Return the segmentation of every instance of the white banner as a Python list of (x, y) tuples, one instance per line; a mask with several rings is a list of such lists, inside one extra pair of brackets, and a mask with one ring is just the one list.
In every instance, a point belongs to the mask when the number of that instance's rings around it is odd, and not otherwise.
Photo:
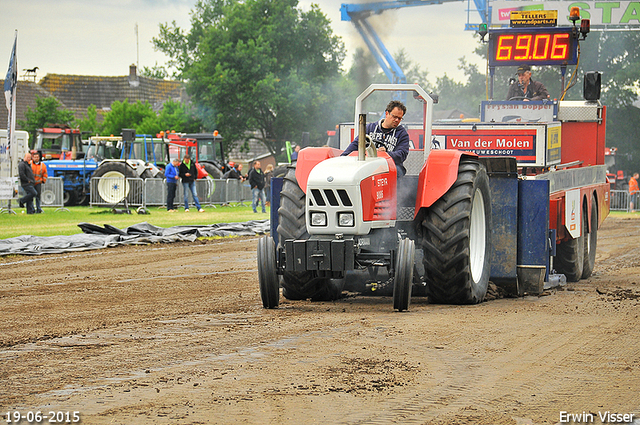
[(492, 3), (491, 25), (500, 25), (509, 26), (510, 16), (510, 11), (545, 10), (558, 10), (558, 26), (565, 26), (572, 25), (568, 18), (571, 7), (580, 7), (580, 18), (590, 19), (591, 29), (603, 29), (628, 28), (640, 30), (640, 1), (554, 1), (517, 1), (497, 0)]
[(18, 192), (18, 179), (16, 178), (0, 177), (0, 200), (4, 200), (13, 199), (17, 198)]

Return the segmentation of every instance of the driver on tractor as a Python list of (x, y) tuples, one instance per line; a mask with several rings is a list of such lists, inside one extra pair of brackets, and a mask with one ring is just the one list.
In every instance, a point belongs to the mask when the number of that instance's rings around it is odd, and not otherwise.
[[(385, 117), (378, 121), (367, 124), (366, 129), (366, 133), (375, 145), (378, 151), (387, 152), (396, 165), (398, 178), (406, 174), (406, 170), (403, 164), (407, 157), (409, 150), (409, 136), (405, 128), (400, 124), (406, 112), (406, 106), (401, 102), (393, 99), (387, 106), (385, 112)], [(344, 151), (341, 156), (349, 155), (350, 153), (358, 150), (358, 138), (357, 136)]]

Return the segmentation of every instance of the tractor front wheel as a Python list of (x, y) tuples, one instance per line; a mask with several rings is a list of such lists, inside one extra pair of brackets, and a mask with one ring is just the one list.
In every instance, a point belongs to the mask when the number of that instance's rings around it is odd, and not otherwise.
[(396, 256), (396, 260), (394, 284), (393, 292), (394, 308), (399, 311), (407, 311), (410, 303), (413, 278), (415, 255), (415, 244), (413, 240), (407, 239), (403, 239), (399, 242)]
[(271, 309), (278, 307), (279, 303), (279, 277), (277, 273), (275, 244), (273, 238), (269, 236), (264, 236), (258, 240), (257, 258), (259, 278), (260, 293), (264, 308)]
[(427, 285), (430, 302), (449, 304), (473, 304), (481, 302), (485, 297), (490, 276), (491, 222), (491, 208), (489, 182), (485, 167), (475, 160), (463, 158), (460, 162), (456, 181), (448, 191), (430, 207), (423, 211), (422, 218), (417, 227), (424, 253), (425, 281)]

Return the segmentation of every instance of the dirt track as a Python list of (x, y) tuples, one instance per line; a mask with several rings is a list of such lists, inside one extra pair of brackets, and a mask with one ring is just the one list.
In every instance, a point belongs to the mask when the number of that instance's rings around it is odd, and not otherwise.
[(391, 298), (351, 296), (336, 302), (314, 303), (282, 300), (279, 310), (261, 309), (255, 260), (256, 238), (112, 249), (52, 256), (0, 258), (0, 411), (5, 424), (8, 412), (42, 411), (48, 424), (50, 412), (78, 412), (84, 424), (316, 423), (557, 424), (567, 414), (593, 414), (595, 424), (603, 412), (640, 415), (640, 254), (640, 221), (608, 218), (600, 230), (596, 270), (592, 278), (542, 296), (489, 301), (475, 306), (431, 305), (423, 298), (413, 298), (409, 313), (393, 313)]

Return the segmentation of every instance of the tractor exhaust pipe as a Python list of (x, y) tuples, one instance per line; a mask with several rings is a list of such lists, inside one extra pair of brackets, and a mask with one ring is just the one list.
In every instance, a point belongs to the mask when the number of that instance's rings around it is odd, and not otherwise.
[(365, 157), (366, 135), (366, 114), (359, 114), (358, 147), (358, 161), (365, 161)]

